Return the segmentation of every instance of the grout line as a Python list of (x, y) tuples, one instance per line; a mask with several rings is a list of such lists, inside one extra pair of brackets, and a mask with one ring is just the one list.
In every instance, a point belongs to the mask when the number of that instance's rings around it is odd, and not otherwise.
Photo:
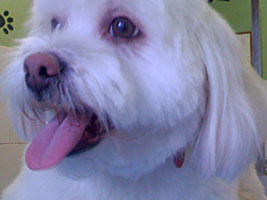
[(26, 144), (28, 143), (21, 142), (18, 142), (14, 143), (0, 143), (0, 145), (11, 145), (22, 144)]

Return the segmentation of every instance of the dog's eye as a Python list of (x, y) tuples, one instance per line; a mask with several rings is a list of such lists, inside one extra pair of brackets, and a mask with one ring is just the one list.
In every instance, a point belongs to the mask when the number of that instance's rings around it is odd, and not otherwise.
[(117, 17), (119, 18), (115, 18), (110, 25), (110, 33), (113, 37), (117, 38), (121, 38), (128, 39), (136, 37), (140, 34), (140, 30), (134, 25), (134, 23), (127, 18), (123, 17)]
[(53, 31), (57, 29), (60, 29), (62, 26), (61, 22), (57, 19), (55, 18), (54, 17), (51, 21), (51, 30)]

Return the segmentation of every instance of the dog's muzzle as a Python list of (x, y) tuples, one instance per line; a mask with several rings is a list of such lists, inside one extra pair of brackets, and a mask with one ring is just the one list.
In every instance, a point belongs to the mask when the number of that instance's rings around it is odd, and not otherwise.
[[(85, 152), (97, 146), (102, 140), (104, 135), (106, 135), (113, 127), (108, 116), (98, 116), (91, 107), (83, 103), (75, 92), (73, 83), (67, 83), (65, 74), (68, 69), (66, 63), (61, 60), (58, 56), (52, 53), (39, 52), (28, 56), (24, 62), (25, 81), (28, 88), (34, 95), (36, 101), (32, 108), (35, 110), (53, 110), (56, 114), (54, 118), (45, 125), (44, 129), (38, 133), (30, 144), (26, 154), (26, 162), (29, 168), (33, 170), (47, 169), (55, 166), (61, 162), (65, 157), (72, 156)], [(68, 99), (64, 101), (67, 95)], [(67, 87), (67, 91), (63, 89)]]

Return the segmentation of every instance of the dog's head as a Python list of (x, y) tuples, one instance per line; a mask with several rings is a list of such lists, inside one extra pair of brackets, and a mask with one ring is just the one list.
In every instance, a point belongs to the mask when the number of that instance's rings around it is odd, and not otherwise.
[(260, 81), (244, 58), (238, 41), (229, 27), (208, 5), (205, 0), (137, 0), (131, 1), (120, 0), (116, 1), (108, 0), (37, 0), (34, 2), (29, 35), (21, 42), (16, 58), (5, 75), (9, 94), (12, 120), (17, 133), (27, 140), (33, 140), (26, 155), (26, 160), (30, 168), (35, 169), (49, 168), (58, 165), (65, 169), (88, 173), (95, 170), (127, 177), (137, 177), (154, 169), (178, 152), (190, 148), (188, 161), (207, 177), (214, 176), (232, 178), (251, 161), (256, 158), (256, 152), (259, 147), (260, 133), (265, 133), (264, 114), (266, 101)]

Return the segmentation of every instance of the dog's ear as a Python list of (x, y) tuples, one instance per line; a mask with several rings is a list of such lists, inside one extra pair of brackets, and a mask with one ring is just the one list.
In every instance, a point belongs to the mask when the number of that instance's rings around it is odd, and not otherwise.
[(266, 85), (257, 75), (243, 54), (241, 44), (234, 33), (224, 20), (219, 17), (214, 11), (210, 10), (210, 13), (203, 17), (202, 22), (199, 26), (195, 35), (198, 42), (206, 69), (208, 86), (207, 87), (207, 102), (206, 111), (200, 133), (197, 139), (194, 151), (194, 160), (197, 166), (205, 177), (213, 177), (218, 176), (232, 181), (250, 162), (256, 160), (261, 146), (261, 139), (266, 130), (267, 118), (266, 120), (267, 104)]

